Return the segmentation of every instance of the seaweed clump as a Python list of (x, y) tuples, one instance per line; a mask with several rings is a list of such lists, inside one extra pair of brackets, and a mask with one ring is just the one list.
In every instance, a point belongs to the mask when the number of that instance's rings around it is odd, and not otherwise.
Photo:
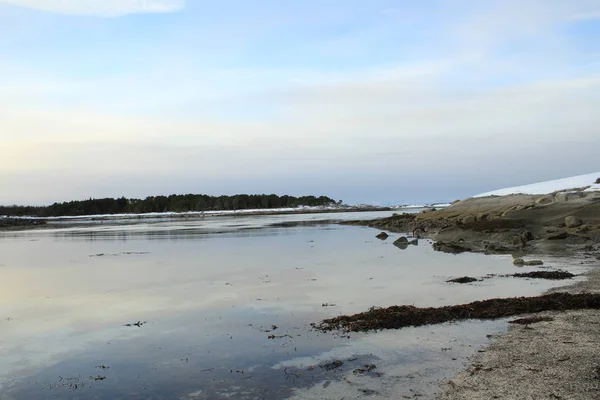
[(314, 328), (323, 331), (339, 330), (349, 332), (371, 331), (386, 329), (398, 329), (410, 326), (420, 326), (461, 320), (476, 319), (489, 320), (525, 314), (530, 314), (545, 311), (561, 311), (581, 309), (600, 309), (600, 293), (583, 293), (579, 294), (561, 293), (552, 293), (534, 297), (498, 298), (458, 305), (438, 307), (421, 308), (409, 305), (395, 306), (384, 308), (372, 308), (368, 311), (354, 315), (342, 316), (326, 319), (319, 324), (313, 324)]

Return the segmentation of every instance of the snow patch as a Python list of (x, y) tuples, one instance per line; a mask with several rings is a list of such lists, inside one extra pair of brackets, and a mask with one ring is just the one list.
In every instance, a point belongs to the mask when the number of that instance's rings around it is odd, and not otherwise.
[(576, 176), (526, 185), (506, 188), (479, 194), (472, 197), (501, 196), (516, 194), (529, 194), (534, 195), (547, 194), (555, 192), (578, 188), (586, 188), (585, 191), (600, 191), (600, 184), (595, 184), (595, 182), (600, 176), (600, 172)]

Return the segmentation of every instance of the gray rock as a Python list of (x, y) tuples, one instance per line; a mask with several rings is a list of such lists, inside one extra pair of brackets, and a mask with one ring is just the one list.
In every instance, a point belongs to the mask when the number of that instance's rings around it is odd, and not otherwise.
[(544, 264), (543, 261), (539, 260), (533, 260), (529, 261), (525, 261), (524, 265), (527, 266), (540, 266)]
[(532, 232), (528, 231), (526, 231), (521, 234), (521, 238), (522, 238), (524, 242), (528, 242), (529, 241), (534, 240), (534, 236)]
[(562, 240), (567, 238), (568, 236), (567, 232), (559, 232), (557, 233), (551, 234), (546, 237), (547, 240)]
[(408, 244), (409, 242), (409, 240), (405, 237), (403, 236), (394, 241), (394, 244), (403, 244), (401, 243)]
[(376, 234), (376, 238), (380, 239), (381, 240), (385, 240), (390, 236), (387, 233), (383, 232), (382, 232), (377, 235)]
[(523, 259), (519, 258), (518, 258), (514, 260), (513, 259), (513, 264), (517, 266), (523, 266), (525, 265), (525, 261)]
[(513, 245), (516, 246), (520, 246), (524, 245), (525, 242), (521, 235), (514, 235), (511, 240)]
[(578, 191), (580, 192), (561, 192), (556, 194), (555, 197), (555, 201), (557, 202), (561, 202), (568, 201), (573, 199), (580, 198), (584, 197), (584, 192)]
[(485, 212), (481, 212), (477, 215), (476, 220), (479, 221), (486, 220), (488, 218), (489, 214)]
[(410, 245), (415, 245), (415, 246), (419, 244), (419, 242), (417, 238), (414, 239), (410, 241), (409, 242)]
[(583, 221), (573, 216), (569, 216), (565, 217), (565, 226), (568, 228), (574, 228), (583, 225)]
[(554, 195), (548, 195), (542, 197), (536, 201), (536, 204), (540, 205), (544, 205), (553, 203), (554, 201)]
[(463, 217), (461, 221), (464, 224), (474, 224), (476, 221), (476, 217), (472, 215), (468, 215), (464, 217)]

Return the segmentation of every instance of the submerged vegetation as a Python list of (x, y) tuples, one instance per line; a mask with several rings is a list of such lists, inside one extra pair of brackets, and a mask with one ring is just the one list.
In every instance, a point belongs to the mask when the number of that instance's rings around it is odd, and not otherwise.
[(152, 196), (141, 199), (115, 198), (92, 199), (57, 203), (47, 206), (0, 206), (0, 215), (15, 216), (26, 216), (49, 217), (131, 213), (138, 214), (157, 212), (219, 211), (224, 210), (266, 209), (285, 208), (303, 206), (323, 206), (337, 204), (342, 204), (326, 196), (304, 196), (298, 197), (286, 195), (280, 196), (273, 194), (267, 195), (263, 194), (257, 195), (238, 194), (231, 196), (213, 196), (198, 194), (186, 194), (186, 195)]

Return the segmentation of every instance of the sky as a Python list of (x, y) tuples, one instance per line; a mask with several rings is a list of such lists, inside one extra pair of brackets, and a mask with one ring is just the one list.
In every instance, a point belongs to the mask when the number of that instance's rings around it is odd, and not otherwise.
[(600, 2), (596, 0), (423, 0), (219, 0), (0, 0), (0, 204), (41, 204), (94, 197), (134, 197), (178, 193), (233, 194), (237, 193), (322, 194), (350, 203), (397, 204), (448, 201), (499, 188), (600, 171)]

